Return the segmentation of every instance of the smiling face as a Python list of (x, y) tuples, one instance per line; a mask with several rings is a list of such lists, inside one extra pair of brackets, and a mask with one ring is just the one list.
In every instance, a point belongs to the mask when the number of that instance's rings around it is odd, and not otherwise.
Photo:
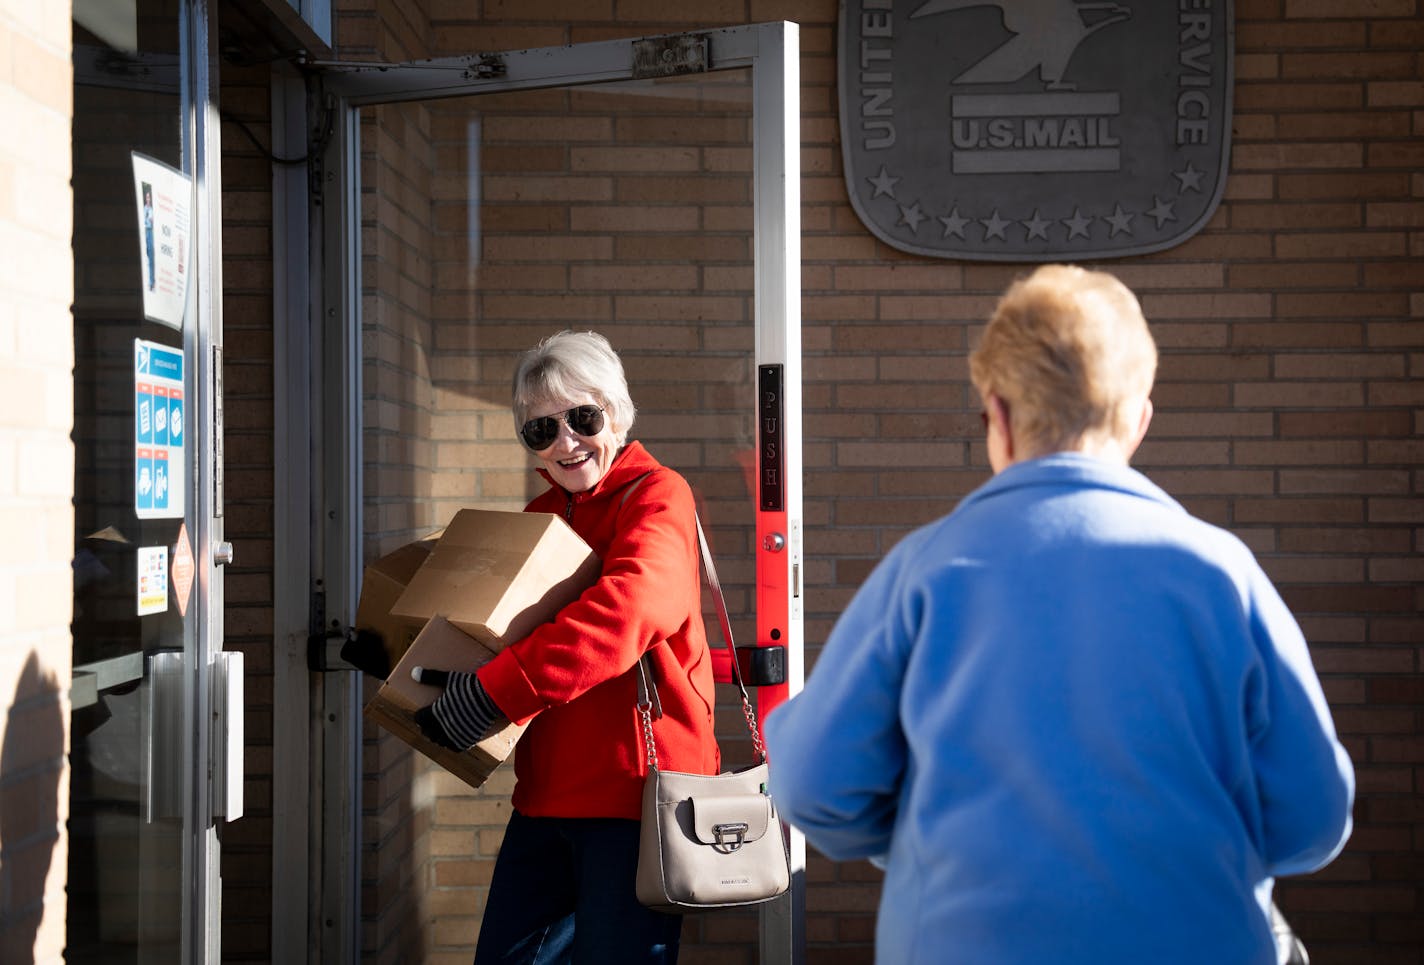
[(555, 483), (571, 493), (584, 492), (594, 487), (609, 470), (621, 446), (609, 420), (605, 418), (603, 428), (595, 435), (590, 437), (580, 436), (571, 429), (561, 416), (571, 408), (582, 405), (599, 405), (598, 401), (588, 395), (573, 399), (557, 400), (532, 406), (529, 411), (529, 419), (551, 416), (556, 418), (559, 428), (558, 435), (550, 446), (535, 453)]

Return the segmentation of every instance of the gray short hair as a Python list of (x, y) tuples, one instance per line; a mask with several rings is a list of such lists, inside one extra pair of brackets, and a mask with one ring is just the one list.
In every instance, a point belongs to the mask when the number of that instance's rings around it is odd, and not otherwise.
[(630, 396), (621, 360), (605, 337), (592, 331), (576, 332), (565, 330), (547, 338), (521, 356), (514, 372), (512, 400), (516, 432), (523, 425), (535, 405), (553, 401), (576, 400), (584, 395), (593, 398), (604, 410), (610, 426), (620, 445), (625, 441), (634, 421), (636, 410)]
[(1150, 394), (1157, 366), (1157, 349), (1137, 298), (1122, 282), (1109, 273), (1068, 265), (1045, 265), (1013, 283), (1001, 298), (969, 360), (972, 381), (981, 395), (996, 394), (1010, 406), (1010, 419), (1028, 454), (1038, 456), (1076, 447), (1083, 440), (1097, 436), (1131, 437), (1136, 412), (1131, 403)]

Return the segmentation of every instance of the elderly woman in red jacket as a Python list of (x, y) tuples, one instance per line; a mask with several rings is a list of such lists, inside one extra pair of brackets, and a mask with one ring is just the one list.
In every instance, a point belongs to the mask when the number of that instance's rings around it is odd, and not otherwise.
[(603, 562), (599, 580), (549, 623), (511, 645), (473, 674), (450, 674), (445, 692), (421, 719), (429, 736), (455, 749), (468, 749), (500, 718), (529, 724), (516, 747), (513, 810), (497, 860), (476, 952), (475, 963), (673, 963), (677, 959), (681, 917), (647, 910), (635, 896), (641, 792), (647, 769), (637, 716), (636, 662), (646, 654), (651, 662), (664, 715), (654, 724), (660, 764), (671, 770), (715, 774), (721, 762), (713, 731), (713, 673), (700, 608), (699, 551), (693, 497), (688, 483), (627, 437), (635, 412), (619, 357), (600, 334), (565, 331), (544, 341), (521, 358), (514, 377), (513, 406), (519, 437), (543, 465), (538, 471), (551, 486), (526, 506), (526, 511), (560, 513)]

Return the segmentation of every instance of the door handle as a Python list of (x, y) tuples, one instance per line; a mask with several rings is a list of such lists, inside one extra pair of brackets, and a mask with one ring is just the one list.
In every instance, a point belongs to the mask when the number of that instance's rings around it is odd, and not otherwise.
[(178, 651), (158, 651), (145, 656), (145, 676), (146, 705), (142, 720), (142, 745), (144, 784), (144, 818), (147, 823), (180, 819), (183, 813), (184, 753), (182, 744), (183, 724), (183, 654)]
[(244, 750), (245, 740), (244, 721), (245, 717), (244, 654), (239, 651), (222, 651), (216, 655), (211, 678), (213, 780), (212, 785), (212, 814), (231, 823), (244, 815)]
[[(147, 788), (144, 813), (146, 822), (181, 818), (186, 780), (182, 760), (184, 654), (176, 651), (163, 651), (147, 655), (148, 708), (145, 717), (144, 753)], [(212, 815), (230, 822), (244, 816), (244, 653), (235, 651), (219, 652), (209, 670), (211, 786)]]
[(213, 563), (217, 566), (223, 566), (231, 564), (234, 559), (234, 548), (231, 542), (225, 541), (220, 541), (214, 546), (213, 553)]

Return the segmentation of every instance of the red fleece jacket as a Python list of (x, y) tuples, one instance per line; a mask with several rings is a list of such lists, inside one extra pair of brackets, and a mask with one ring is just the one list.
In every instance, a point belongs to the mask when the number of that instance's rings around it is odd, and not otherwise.
[[(721, 764), (713, 730), (714, 700), (713, 671), (700, 609), (699, 553), (692, 490), (679, 474), (660, 465), (638, 442), (629, 442), (594, 489), (574, 495), (555, 485), (529, 503), (525, 511), (560, 513), (603, 561), (599, 580), (549, 622), (508, 647), (478, 671), (479, 679), (499, 708), (514, 721), (530, 723), (516, 747), (513, 806), (527, 816), (639, 818), (646, 761), (637, 711), (636, 662), (649, 652), (664, 716), (653, 723), (659, 764), (665, 770), (715, 774)], [(624, 488), (646, 473), (651, 473), (627, 494)]]

